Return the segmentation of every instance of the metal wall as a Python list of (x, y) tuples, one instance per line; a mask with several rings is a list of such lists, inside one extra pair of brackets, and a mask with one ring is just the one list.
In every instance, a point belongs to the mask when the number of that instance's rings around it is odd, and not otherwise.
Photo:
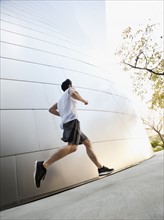
[[(136, 113), (132, 102), (116, 83), (110, 80), (110, 73), (103, 69), (90, 54), (90, 48), (94, 49), (94, 46), (83, 29), (80, 22), (82, 21), (77, 12), (80, 10), (78, 3), (71, 1), (1, 1), (1, 156), (0, 160), (1, 164), (1, 208), (5, 208), (48, 195), (57, 191), (92, 179), (97, 177), (97, 169), (86, 155), (84, 146), (79, 146), (77, 152), (66, 157), (50, 167), (41, 188), (37, 189), (34, 185), (33, 180), (33, 170), (35, 160), (43, 160), (53, 153), (64, 144), (60, 139), (62, 134), (60, 127), (60, 118), (55, 117), (48, 112), (49, 107), (58, 100), (62, 92), (59, 85), (67, 78), (70, 78), (77, 89), (89, 102), (88, 106), (78, 103), (78, 109), (79, 117), (83, 132), (92, 140), (94, 148), (100, 161), (107, 166), (113, 167), (117, 170), (130, 166), (143, 160), (151, 157), (153, 153), (141, 122)], [(95, 25), (99, 29), (106, 22), (102, 15), (105, 11), (105, 6), (103, 1), (96, 1), (95, 5), (101, 23)]]

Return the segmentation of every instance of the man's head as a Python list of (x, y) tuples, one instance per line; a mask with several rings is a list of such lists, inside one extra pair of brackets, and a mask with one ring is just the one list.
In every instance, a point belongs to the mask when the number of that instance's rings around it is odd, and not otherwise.
[(68, 86), (72, 86), (72, 83), (70, 79), (66, 79), (62, 84), (61, 87), (64, 92), (66, 90), (70, 87)]

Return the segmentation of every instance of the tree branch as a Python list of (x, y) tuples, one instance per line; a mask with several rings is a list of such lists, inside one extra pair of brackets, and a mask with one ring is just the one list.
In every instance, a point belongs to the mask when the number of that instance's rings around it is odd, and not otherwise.
[(160, 73), (158, 73), (154, 71), (151, 69), (149, 69), (145, 67), (138, 67), (134, 65), (124, 62), (123, 63), (131, 67), (132, 68), (136, 69), (145, 70), (156, 75), (162, 75), (160, 76), (164, 75), (164, 72)]

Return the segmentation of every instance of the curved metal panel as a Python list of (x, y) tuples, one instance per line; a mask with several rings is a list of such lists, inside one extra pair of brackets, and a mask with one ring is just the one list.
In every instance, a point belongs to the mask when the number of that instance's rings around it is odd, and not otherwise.
[[(112, 75), (94, 56), (94, 52), (107, 46), (106, 38), (105, 5), (103, 1), (81, 1), (26, 1), (25, 5), (23, 1), (1, 1), (1, 8), (1, 57), (1, 156), (0, 160), (2, 165), (1, 180), (2, 201), (1, 208), (42, 197), (63, 189), (88, 181), (97, 176), (97, 169), (87, 156), (83, 145), (79, 146), (77, 152), (68, 156), (51, 166), (41, 188), (36, 189), (33, 182), (33, 168), (35, 160), (44, 160), (65, 143), (61, 142), (62, 131), (60, 127), (60, 118), (51, 116), (48, 111), (49, 107), (56, 103), (62, 93), (60, 85), (66, 78), (70, 78), (77, 89), (89, 101), (89, 105), (85, 106), (79, 103), (78, 110), (82, 130), (93, 142), (93, 146), (100, 161), (107, 166), (111, 166), (119, 170), (151, 157), (153, 152), (141, 122), (137, 115), (131, 99), (112, 79)], [(95, 12), (97, 16), (85, 23), (86, 14), (83, 10), (87, 7), (88, 11)]]
[(7, 110), (3, 110), (1, 114), (1, 127), (2, 125), (1, 134), (1, 156), (14, 155), (22, 153), (30, 152), (39, 150), (39, 144), (37, 136), (33, 113), (30, 109), (30, 111), (22, 110), (11, 110), (13, 111)]
[(18, 201), (18, 187), (17, 180), (16, 167), (15, 158), (14, 156), (10, 156), (10, 157), (1, 158), (0, 161), (0, 187), (1, 203), (1, 207), (8, 207), (8, 205), (16, 205)]
[(34, 113), (34, 117), (37, 133), (38, 134), (39, 146), (40, 150), (50, 149), (53, 148), (57, 148), (63, 146), (63, 142), (60, 139), (61, 133), (59, 128), (60, 128), (59, 124), (57, 124), (57, 122), (52, 120), (52, 116), (46, 111), (35, 110)]
[(49, 105), (48, 104), (43, 85), (26, 82), (14, 81), (5, 80), (1, 80), (1, 108), (4, 109), (30, 109), (45, 108), (47, 109)]

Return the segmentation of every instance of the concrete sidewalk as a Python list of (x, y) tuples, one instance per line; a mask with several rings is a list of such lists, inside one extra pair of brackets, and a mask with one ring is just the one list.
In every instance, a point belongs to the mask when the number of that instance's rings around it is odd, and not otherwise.
[(65, 219), (70, 220), (77, 219), (81, 220), (84, 219), (93, 220), (97, 219), (102, 220), (106, 219), (111, 220), (163, 220), (164, 216), (164, 211), (163, 207), (164, 203), (164, 194), (163, 181), (164, 173), (163, 167), (164, 163), (163, 158), (163, 151), (156, 154), (156, 156), (136, 166), (115, 174), (70, 190), (56, 195), (52, 196), (14, 208), (9, 209), (1, 212), (1, 220), (5, 219), (10, 220), (18, 219), (23, 220), (28, 220), (32, 219), (39, 220), (51, 220), (55, 219), (60, 220)]

